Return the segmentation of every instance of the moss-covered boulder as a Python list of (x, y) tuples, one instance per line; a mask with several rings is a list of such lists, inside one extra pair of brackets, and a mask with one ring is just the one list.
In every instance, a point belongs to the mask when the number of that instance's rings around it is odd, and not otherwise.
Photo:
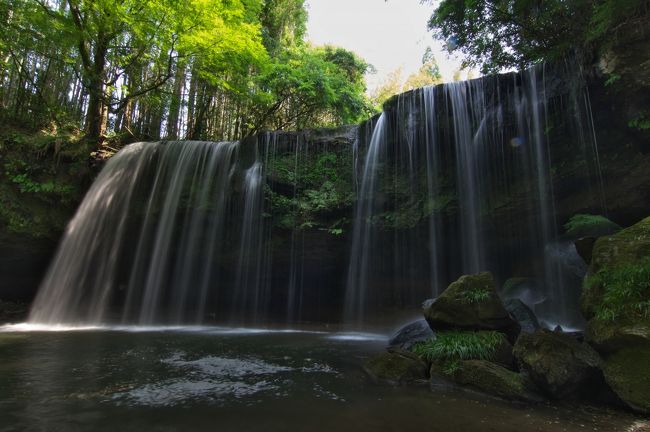
[(522, 370), (528, 373), (535, 384), (550, 396), (556, 398), (562, 398), (586, 391), (592, 383), (597, 383), (601, 373), (602, 360), (596, 351), (586, 343), (578, 341), (574, 336), (559, 332), (552, 332), (545, 329), (532, 334), (522, 333), (514, 347), (514, 354)]
[(391, 351), (380, 354), (367, 361), (363, 366), (364, 371), (368, 374), (373, 381), (377, 383), (385, 383), (393, 385), (401, 385), (421, 380), (426, 380), (427, 376), (428, 368), (427, 364), (416, 355), (406, 351), (396, 350)]
[(424, 309), (425, 318), (434, 331), (448, 329), (487, 330), (495, 330), (505, 333), (511, 341), (515, 340), (520, 330), (519, 325), (510, 315), (497, 294), (493, 277), (491, 273), (486, 272), (474, 275), (464, 275), (450, 285), (435, 301), (427, 305)]
[[(592, 319), (588, 324), (585, 333), (585, 337), (594, 348), (598, 351), (605, 354), (612, 353), (626, 348), (637, 347), (650, 346), (650, 319), (646, 319), (635, 322), (626, 323), (621, 321), (609, 321), (596, 319)], [(650, 376), (650, 367), (648, 373)]]
[(646, 414), (650, 414), (650, 345), (646, 346), (638, 346), (619, 350), (607, 358), (603, 371), (607, 383), (611, 388), (628, 406), (637, 411)]
[(650, 217), (613, 235), (600, 238), (596, 241), (588, 274), (584, 281), (581, 302), (583, 312), (589, 320), (585, 335), (587, 341), (606, 357), (603, 372), (607, 383), (623, 402), (633, 409), (646, 414), (650, 412)]
[(474, 388), (486, 393), (510, 400), (516, 400), (537, 402), (543, 400), (541, 396), (535, 392), (535, 387), (531, 380), (524, 375), (512, 371), (492, 362), (481, 360), (468, 360), (460, 362), (453, 375), (454, 381), (460, 384)]
[[(625, 318), (626, 313), (622, 310), (628, 305), (633, 306), (632, 303), (639, 305), (646, 303), (646, 307), (650, 310), (650, 216), (640, 222), (613, 235), (599, 238), (594, 245), (591, 263), (583, 287), (581, 306), (583, 313), (587, 319), (591, 319), (598, 315), (602, 317), (612, 319)], [(628, 288), (635, 288), (637, 292), (628, 292)], [(612, 308), (621, 309), (617, 311)]]

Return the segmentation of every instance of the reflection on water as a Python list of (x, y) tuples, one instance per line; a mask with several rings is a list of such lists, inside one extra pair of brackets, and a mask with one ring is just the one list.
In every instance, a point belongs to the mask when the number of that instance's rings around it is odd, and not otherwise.
[[(169, 406), (204, 399), (212, 401), (235, 402), (261, 393), (268, 398), (290, 396), (293, 383), (290, 375), (298, 373), (324, 373), (337, 374), (336, 370), (326, 364), (315, 363), (309, 359), (304, 360), (305, 365), (301, 367), (291, 367), (267, 362), (257, 358), (235, 358), (212, 356), (203, 357), (195, 360), (186, 360), (187, 353), (178, 352), (160, 362), (171, 367), (170, 374), (181, 373), (182, 377), (151, 383), (123, 392), (115, 393), (112, 399), (118, 402), (125, 402), (139, 405), (160, 406)], [(335, 400), (339, 398), (336, 394), (320, 387), (316, 383), (315, 387), (319, 393)], [(291, 359), (286, 356), (285, 361)], [(261, 402), (258, 398), (255, 402)]]
[(364, 360), (383, 349), (385, 337), (370, 333), (338, 333), (210, 328), (176, 329), (165, 328), (155, 332), (131, 329), (118, 331), (94, 330), (90, 331), (24, 332), (5, 328), (0, 335), (0, 431), (144, 431), (205, 430), (234, 431), (364, 431), (424, 430), (441, 431), (529, 431), (627, 430), (636, 420), (627, 414), (586, 407), (565, 407), (516, 405), (467, 393), (430, 391), (426, 386), (397, 388), (372, 385), (359, 368)]

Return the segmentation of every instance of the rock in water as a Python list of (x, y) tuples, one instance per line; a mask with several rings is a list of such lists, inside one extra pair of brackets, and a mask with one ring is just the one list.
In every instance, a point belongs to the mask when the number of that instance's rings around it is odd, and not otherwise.
[(545, 330), (541, 330), (532, 334), (522, 333), (516, 343), (514, 349), (514, 354), (522, 369), (528, 373), (535, 384), (550, 396), (556, 398), (561, 398), (573, 395), (587, 390), (592, 383), (597, 383), (601, 375), (602, 360), (596, 351), (587, 344), (580, 342), (572, 336), (567, 334)]
[(543, 400), (541, 396), (535, 393), (535, 387), (528, 377), (518, 373), (514, 372), (494, 363), (482, 360), (467, 360), (461, 362), (453, 377), (455, 381), (461, 384), (473, 387), (483, 392), (504, 398), (510, 400), (518, 400), (536, 402)]
[(454, 282), (432, 303), (424, 311), (425, 318), (434, 331), (448, 329), (485, 330), (495, 330), (505, 333), (511, 342), (515, 340), (520, 330), (519, 325), (508, 313), (496, 292), (494, 280), (492, 274), (487, 272), (474, 275), (468, 275), (462, 276)]
[(396, 331), (389, 341), (389, 346), (395, 346), (407, 350), (417, 343), (431, 339), (436, 336), (429, 326), (426, 320), (422, 319), (406, 325)]
[(540, 329), (541, 327), (533, 311), (524, 303), (518, 299), (510, 299), (505, 301), (504, 302), (504, 307), (519, 324), (522, 332), (533, 333)]
[(420, 380), (425, 380), (427, 377), (427, 366), (417, 355), (404, 351), (390, 351), (378, 355), (370, 359), (364, 364), (363, 369), (371, 378), (375, 383), (387, 383), (393, 385), (401, 385)]

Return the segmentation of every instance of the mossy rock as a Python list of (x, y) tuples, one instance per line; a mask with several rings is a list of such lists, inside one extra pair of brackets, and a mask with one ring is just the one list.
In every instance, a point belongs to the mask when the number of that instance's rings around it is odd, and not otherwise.
[(623, 349), (618, 351), (614, 354), (607, 358), (604, 369), (605, 380), (615, 393), (630, 407), (636, 411), (645, 414), (650, 414), (650, 345), (646, 346), (634, 347)]
[(391, 351), (377, 355), (366, 362), (363, 367), (364, 371), (368, 374), (373, 381), (377, 383), (385, 383), (393, 385), (401, 385), (421, 380), (427, 379), (427, 364), (415, 355), (407, 352)]
[[(581, 299), (581, 309), (587, 319), (593, 319), (604, 304), (606, 290), (602, 280), (602, 275), (617, 269), (647, 261), (650, 256), (650, 216), (634, 225), (621, 231), (614, 235), (599, 238), (594, 246), (591, 263), (584, 283)], [(645, 300), (650, 301), (650, 297)]]
[(593, 238), (614, 234), (620, 231), (622, 227), (601, 215), (581, 214), (575, 214), (564, 226), (567, 235), (573, 239), (577, 239), (585, 237), (595, 237)]
[(478, 274), (462, 276), (454, 282), (433, 302), (427, 305), (424, 309), (425, 318), (434, 331), (448, 329), (483, 330), (495, 330), (505, 333), (511, 341), (515, 340), (519, 332), (519, 324), (513, 320), (497, 294), (493, 277), (491, 273), (486, 272)]
[(585, 337), (590, 344), (600, 352), (605, 353), (611, 353), (625, 348), (645, 346), (650, 346), (650, 318), (633, 323), (610, 322), (596, 319), (592, 319), (588, 324), (585, 333)]
[(527, 372), (535, 384), (550, 396), (556, 398), (561, 398), (574, 395), (586, 391), (591, 382), (596, 382), (600, 374), (602, 360), (596, 351), (586, 343), (580, 342), (573, 336), (565, 333), (541, 330), (532, 334), (522, 333), (514, 347), (514, 354), (522, 369)]
[(467, 360), (460, 362), (459, 366), (453, 375), (454, 381), (460, 384), (472, 387), (486, 393), (510, 400), (516, 400), (537, 402), (543, 400), (541, 396), (535, 393), (535, 387), (531, 380), (522, 374), (514, 372), (492, 362), (481, 360)]

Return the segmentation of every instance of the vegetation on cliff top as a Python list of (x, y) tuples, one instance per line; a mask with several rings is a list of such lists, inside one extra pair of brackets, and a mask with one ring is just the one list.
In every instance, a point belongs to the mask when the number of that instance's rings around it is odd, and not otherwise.
[[(450, 51), (458, 50), (466, 56), (465, 66), (480, 66), (484, 73), (497, 72), (505, 68), (523, 68), (542, 61), (557, 60), (569, 54), (576, 55), (583, 60), (591, 61), (596, 53), (613, 41), (621, 24), (627, 21), (650, 13), (650, 3), (646, 0), (598, 0), (576, 1), (553, 0), (542, 2), (535, 0), (442, 0), (430, 18), (429, 25), (437, 37), (445, 41)], [(430, 0), (422, 0), (423, 3), (434, 3)]]
[(370, 108), (365, 96), (364, 74), (369, 66), (352, 52), (336, 47), (312, 47), (305, 40), (307, 12), (304, 0), (194, 0), (187, 2), (161, 1), (53, 0), (8, 0), (0, 3), (0, 18), (6, 26), (0, 37), (0, 119), (36, 129), (49, 124), (70, 125), (85, 130), (90, 141), (96, 143), (113, 134), (149, 139), (167, 138), (206, 139), (236, 139), (264, 128), (277, 129), (294, 129), (355, 122), (366, 115)]

